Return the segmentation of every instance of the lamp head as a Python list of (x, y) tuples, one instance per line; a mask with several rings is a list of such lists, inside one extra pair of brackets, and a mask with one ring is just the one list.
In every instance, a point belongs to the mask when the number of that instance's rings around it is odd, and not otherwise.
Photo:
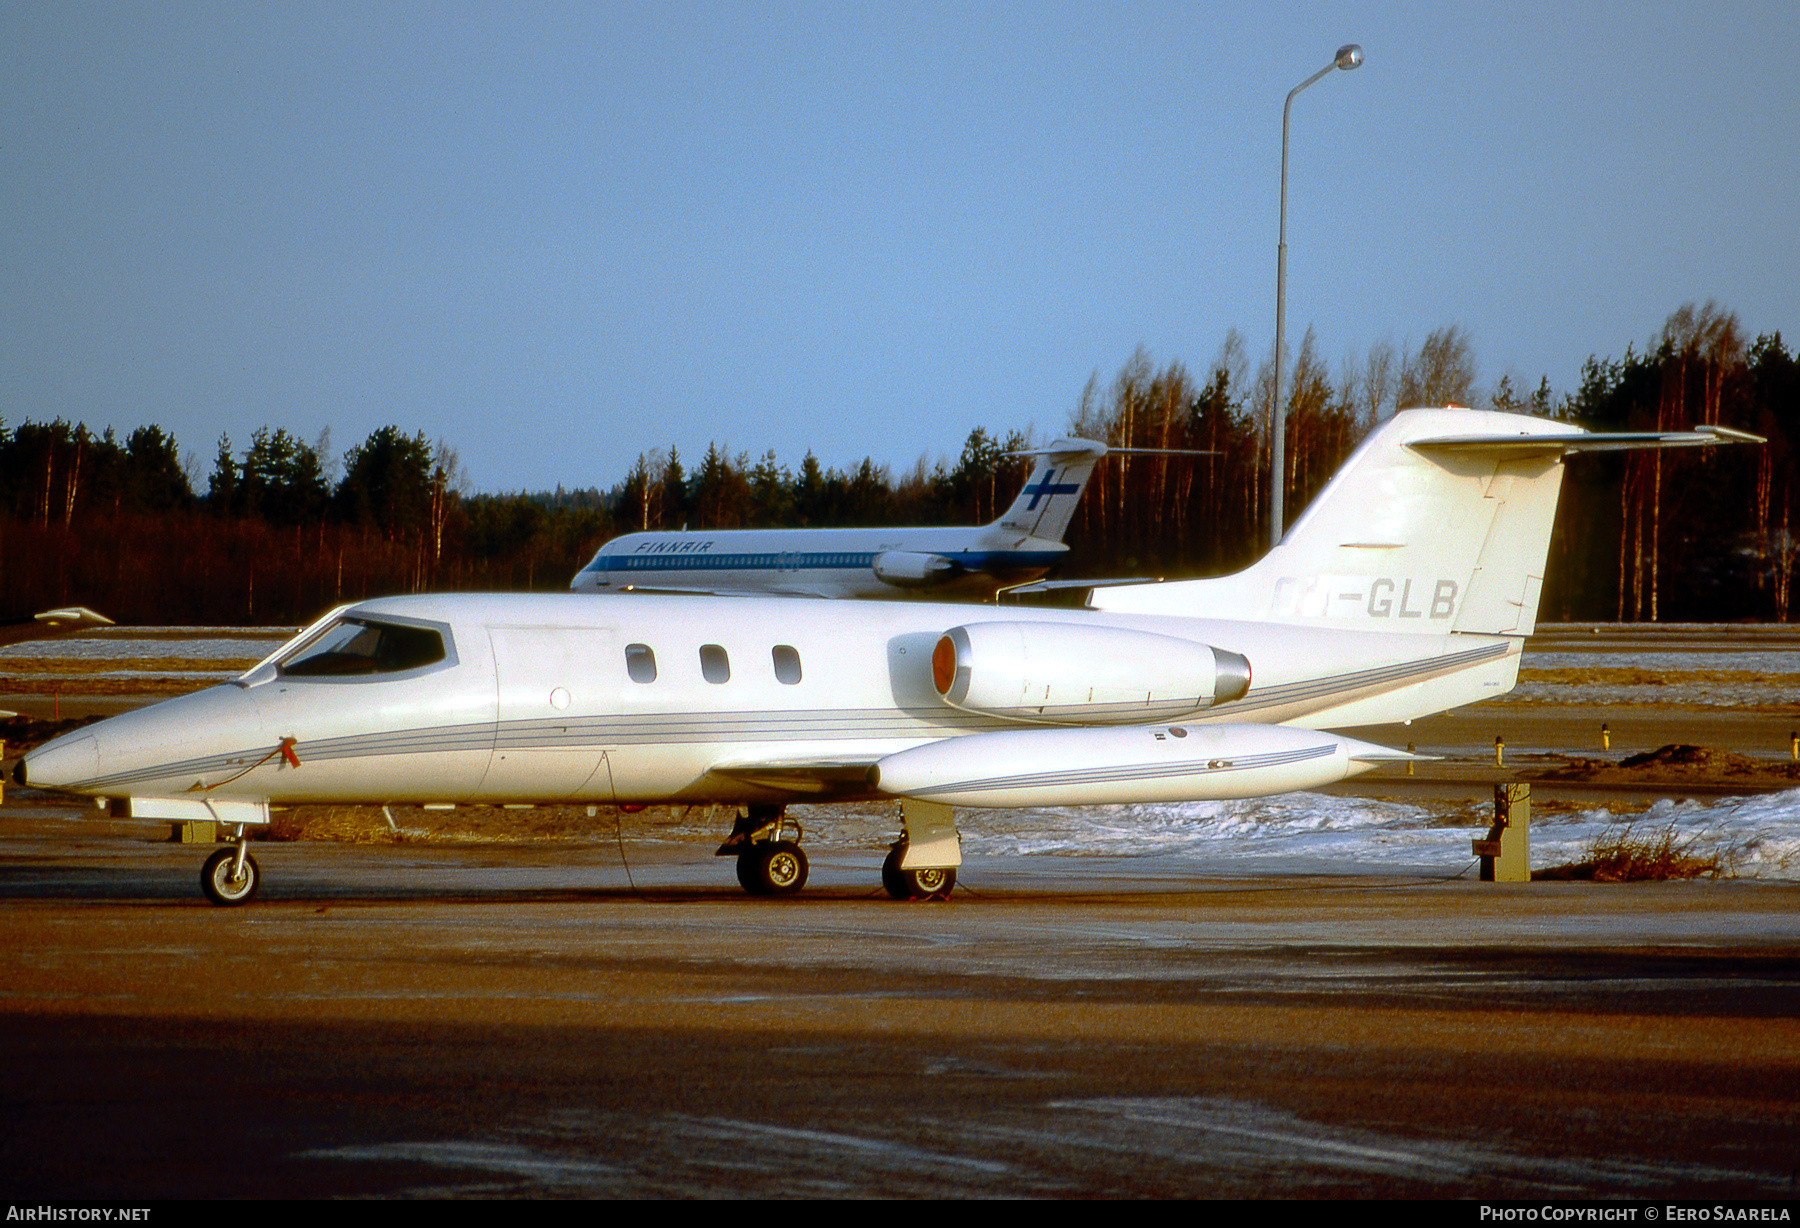
[(1348, 44), (1343, 46), (1337, 51), (1334, 61), (1335, 68), (1345, 70), (1354, 69), (1363, 62), (1363, 51), (1359, 44)]

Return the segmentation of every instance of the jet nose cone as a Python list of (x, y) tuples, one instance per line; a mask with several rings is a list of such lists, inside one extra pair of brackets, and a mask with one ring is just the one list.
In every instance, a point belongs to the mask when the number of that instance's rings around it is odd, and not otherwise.
[(41, 746), (22, 757), (14, 770), (14, 778), (17, 783), (37, 788), (61, 788), (77, 786), (82, 782), (94, 779), (99, 773), (99, 757), (96, 739), (91, 733), (77, 736), (65, 735)]

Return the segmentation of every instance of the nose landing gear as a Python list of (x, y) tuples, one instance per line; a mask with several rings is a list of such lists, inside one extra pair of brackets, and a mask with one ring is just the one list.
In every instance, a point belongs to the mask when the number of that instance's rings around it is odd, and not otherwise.
[(236, 847), (218, 850), (205, 861), (201, 875), (201, 885), (208, 898), (217, 906), (232, 907), (248, 903), (258, 892), (261, 881), (259, 867), (247, 850), (247, 839), (243, 827), (238, 825)]

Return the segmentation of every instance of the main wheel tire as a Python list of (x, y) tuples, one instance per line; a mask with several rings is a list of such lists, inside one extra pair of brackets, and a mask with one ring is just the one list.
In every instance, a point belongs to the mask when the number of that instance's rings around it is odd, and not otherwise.
[(756, 844), (738, 857), (737, 874), (740, 883), (749, 894), (764, 896), (783, 896), (798, 893), (807, 881), (809, 866), (806, 856), (799, 844), (792, 841), (773, 841)]
[(899, 863), (904, 849), (895, 846), (889, 853), (882, 866), (882, 884), (892, 898), (899, 900), (946, 900), (953, 890), (956, 879), (956, 869), (945, 867), (926, 867), (913, 870), (900, 869)]
[(239, 878), (232, 878), (237, 856), (237, 849), (230, 848), (217, 851), (208, 858), (204, 865), (201, 876), (201, 884), (206, 895), (215, 905), (227, 907), (240, 906), (254, 898), (260, 887), (260, 871), (255, 859), (247, 854), (244, 860), (243, 875)]

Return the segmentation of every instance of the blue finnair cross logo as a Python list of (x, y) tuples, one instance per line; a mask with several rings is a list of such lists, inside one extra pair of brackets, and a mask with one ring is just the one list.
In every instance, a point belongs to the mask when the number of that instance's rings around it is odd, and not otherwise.
[(1078, 494), (1081, 486), (1075, 483), (1054, 484), (1052, 480), (1055, 470), (1050, 468), (1036, 485), (1026, 486), (1025, 492), (1033, 497), (1026, 507), (1028, 511), (1037, 509), (1040, 498), (1048, 495), (1067, 494)]

